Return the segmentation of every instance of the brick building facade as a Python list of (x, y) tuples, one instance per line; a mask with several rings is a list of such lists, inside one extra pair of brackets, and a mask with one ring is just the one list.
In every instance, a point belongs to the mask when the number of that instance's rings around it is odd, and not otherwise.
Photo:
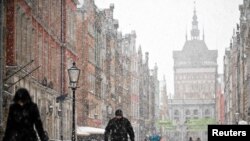
[(155, 104), (154, 97), (158, 91), (157, 68), (151, 75), (148, 63), (148, 52), (143, 60), (142, 55), (142, 51), (137, 51), (136, 46), (136, 34), (133, 30), (131, 33), (123, 35), (118, 30), (119, 25), (117, 20), (113, 18), (114, 5), (112, 3), (108, 9), (98, 9), (93, 0), (84, 0), (82, 7), (77, 8), (78, 0), (48, 0), (44, 1), (32, 0), (9, 0), (5, 3), (5, 12), (1, 28), (4, 28), (6, 33), (1, 44), (4, 53), (1, 59), (3, 82), (3, 102), (1, 102), (3, 117), (3, 129), (5, 126), (9, 105), (16, 89), (20, 87), (26, 87), (31, 93), (33, 101), (37, 103), (39, 107), (44, 126), (49, 135), (50, 139), (68, 140), (71, 138), (72, 124), (72, 92), (69, 87), (69, 83), (67, 69), (71, 67), (73, 60), (81, 71), (76, 94), (76, 122), (77, 126), (88, 126), (101, 128), (105, 128), (108, 120), (114, 116), (114, 111), (118, 108), (123, 109), (125, 115), (131, 122), (134, 128), (136, 135), (136, 141), (142, 140), (152, 129), (146, 126), (156, 125), (153, 117), (155, 109)]

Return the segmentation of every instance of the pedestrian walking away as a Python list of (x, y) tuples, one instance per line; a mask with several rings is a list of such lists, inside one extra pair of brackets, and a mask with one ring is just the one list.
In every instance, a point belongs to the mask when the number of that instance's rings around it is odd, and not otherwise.
[(193, 141), (192, 137), (189, 137), (189, 141)]
[(130, 122), (127, 118), (123, 117), (123, 113), (121, 109), (117, 109), (115, 113), (115, 117), (109, 120), (109, 121), (105, 129), (104, 137), (104, 141), (109, 141), (110, 138), (110, 141), (128, 141), (128, 136), (129, 134), (130, 141), (134, 141), (134, 139), (135, 137), (133, 128)]
[[(8, 116), (7, 123), (3, 139), (3, 141), (37, 141), (39, 140), (44, 141), (48, 141), (49, 139), (45, 131), (44, 130), (37, 104), (33, 103), (28, 90), (24, 88), (19, 88), (16, 92), (13, 99), (13, 103), (10, 105), (9, 110)], [(39, 138), (38, 140), (37, 134), (38, 133)]]

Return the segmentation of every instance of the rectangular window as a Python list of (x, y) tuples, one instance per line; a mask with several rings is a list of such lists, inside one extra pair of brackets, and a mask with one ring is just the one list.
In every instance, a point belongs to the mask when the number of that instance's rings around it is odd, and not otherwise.
[(48, 73), (49, 69), (48, 65), (49, 67), (49, 48), (48, 39), (45, 38), (44, 47), (44, 51), (43, 49), (44, 53), (44, 77), (48, 78)]
[(16, 19), (17, 17), (16, 22), (17, 22), (16, 27), (16, 53), (15, 51), (16, 55), (16, 61), (18, 65), (20, 62), (19, 63), (20, 59), (20, 54), (21, 46), (20, 48), (21, 40), (21, 35), (20, 37), (21, 33), (21, 30), (22, 24), (21, 20), (23, 13), (20, 8), (21, 7), (17, 7), (17, 14)]
[(37, 10), (38, 0), (29, 0), (31, 3), (32, 12), (33, 14), (37, 14)]
[(42, 42), (43, 42), (42, 34), (43, 33), (39, 32), (38, 37), (38, 64), (40, 67), (38, 77), (38, 79), (41, 79), (42, 77), (42, 71), (43, 65), (41, 64), (43, 64), (42, 60), (43, 62), (43, 48), (42, 44), (43, 46)]
[(88, 57), (89, 55), (88, 59), (90, 63), (91, 62), (93, 64), (95, 64), (95, 56), (94, 58), (95, 54), (94, 49), (93, 47), (89, 47), (88, 52)]
[(41, 20), (42, 18), (42, 13), (43, 5), (44, 1), (38, 1), (38, 16)]
[(51, 55), (52, 53), (51, 58), (50, 62), (51, 61), (52, 62), (51, 66), (52, 64), (51, 68), (52, 72), (51, 70), (51, 78), (52, 82), (56, 82), (57, 84), (57, 75), (60, 73), (57, 73), (57, 68), (60, 66), (54, 65), (59, 63), (55, 63), (59, 61), (55, 58), (59, 58), (56, 56), (52, 57), (52, 55), (53, 55), (57, 54), (57, 50), (55, 46), (51, 46)]
[(100, 67), (100, 49), (99, 42), (100, 38), (99, 40), (100, 33), (96, 31), (94, 32), (96, 32), (95, 41), (95, 61), (97, 66)]
[(29, 54), (26, 54), (27, 58), (27, 61), (30, 62), (32, 58), (32, 52), (33, 54), (32, 49), (32, 37), (33, 39), (32, 34), (32, 30), (33, 32), (32, 25), (32, 20), (29, 18), (27, 22), (28, 22), (27, 29), (27, 53)]
[(21, 59), (20, 57), (21, 61), (21, 65), (25, 64), (27, 62), (26, 59), (27, 52), (26, 54), (27, 48), (27, 16), (26, 18), (25, 14), (22, 15), (22, 21), (21, 19), (22, 24), (21, 25), (21, 36), (20, 34), (21, 38), (21, 49), (19, 53), (21, 54)]
[(91, 74), (90, 73), (88, 77), (89, 85), (89, 91), (94, 94), (95, 94), (95, 76)]
[(94, 30), (95, 32), (94, 27), (91, 23), (88, 23), (88, 32), (92, 37), (96, 37), (93, 35), (95, 35)]

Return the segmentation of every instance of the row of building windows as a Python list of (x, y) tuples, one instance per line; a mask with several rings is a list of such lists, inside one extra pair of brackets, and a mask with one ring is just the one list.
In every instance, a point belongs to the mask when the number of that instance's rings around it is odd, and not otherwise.
[(176, 92), (180, 91), (185, 92), (202, 92), (200, 91), (205, 92), (213, 92), (215, 87), (215, 84), (210, 84), (206, 83), (202, 84), (195, 83), (197, 84), (180, 84), (175, 86), (176, 88), (175, 87)]
[[(41, 30), (32, 24), (32, 22), (31, 18), (24, 14), (24, 12), (18, 5), (16, 9), (18, 14), (16, 17), (16, 42), (16, 58), (15, 58), (18, 65), (24, 66), (32, 60), (36, 61), (35, 62), (25, 68), (30, 71), (35, 68), (40, 66), (40, 68), (31, 75), (33, 75), (39, 79), (37, 80), (43, 80), (41, 79), (45, 78), (49, 81), (55, 82), (56, 84), (59, 80), (58, 79), (58, 74), (60, 68), (58, 63), (54, 63), (60, 61), (57, 59), (61, 57), (55, 56), (53, 55), (58, 54), (59, 54), (59, 50), (56, 46), (56, 42), (51, 42), (51, 38), (49, 38), (43, 30)], [(51, 65), (52, 63), (54, 66), (53, 68)]]
[(61, 22), (57, 22), (60, 21), (62, 17), (61, 16), (61, 6), (58, 5), (61, 5), (61, 0), (48, 0), (44, 1), (34, 0), (26, 0), (26, 3), (31, 6), (32, 10), (32, 15), (33, 15), (40, 20), (41, 23), (42, 21), (43, 26), (47, 27), (45, 28), (51, 27), (53, 27), (49, 29), (53, 32), (53, 34), (59, 38), (60, 38)]
[(216, 65), (216, 61), (204, 61), (198, 60), (200, 61), (194, 60), (190, 60), (186, 61), (182, 61), (176, 62), (176, 65), (182, 65), (180, 66), (186, 65), (190, 65), (188, 66), (193, 65), (191, 66), (200, 65), (198, 66), (205, 65), (203, 66), (212, 65)]
[[(194, 110), (193, 111), (188, 109), (188, 110), (185, 111), (185, 115), (199, 115), (199, 110), (196, 109)], [(175, 116), (180, 116), (181, 114), (182, 113), (178, 110), (175, 110), (174, 113)], [(204, 114), (206, 115), (210, 115), (211, 113), (212, 112), (208, 109), (205, 109)]]
[(215, 76), (214, 72), (213, 74), (205, 73), (200, 73), (192, 74), (186, 73), (184, 74), (185, 73), (181, 74), (175, 75), (175, 80), (214, 80)]

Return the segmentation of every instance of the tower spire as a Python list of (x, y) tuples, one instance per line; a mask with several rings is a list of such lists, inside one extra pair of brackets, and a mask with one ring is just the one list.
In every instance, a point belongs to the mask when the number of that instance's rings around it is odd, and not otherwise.
[(205, 40), (205, 36), (204, 29), (204, 25), (203, 27), (203, 40)]
[(192, 26), (191, 35), (191, 39), (195, 40), (193, 39), (199, 39), (199, 32), (200, 32), (198, 28), (198, 24), (196, 12), (196, 3), (194, 0), (194, 10), (193, 15), (194, 13), (193, 17)]
[(186, 36), (186, 42), (188, 39), (187, 35), (188, 37), (187, 32), (187, 27), (186, 29), (186, 33), (185, 38)]

